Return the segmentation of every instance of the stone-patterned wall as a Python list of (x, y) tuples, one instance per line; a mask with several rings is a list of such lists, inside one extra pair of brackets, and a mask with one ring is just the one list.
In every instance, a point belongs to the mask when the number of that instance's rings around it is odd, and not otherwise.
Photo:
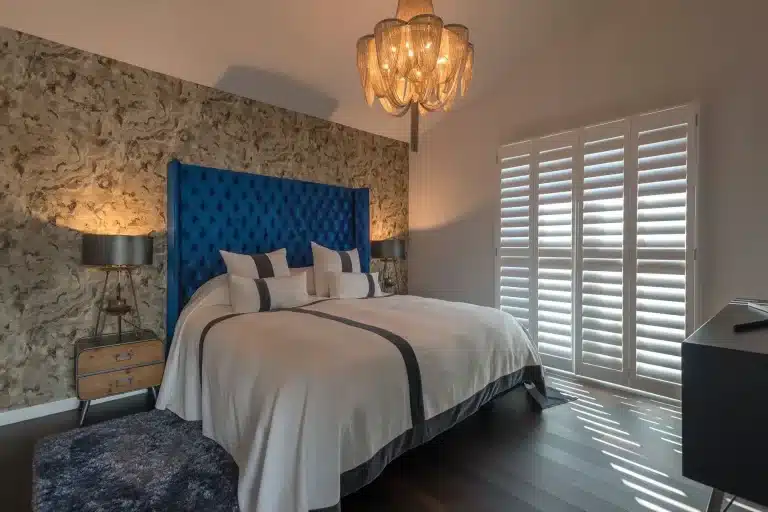
[(407, 236), (408, 151), (405, 144), (177, 79), (0, 27), (0, 411), (74, 396), (73, 373), (73, 346), (76, 339), (88, 333), (94, 320), (94, 303), (102, 273), (80, 266), (80, 232), (135, 234), (155, 232), (155, 266), (141, 270), (138, 279), (144, 324), (163, 334), (165, 294), (166, 243), (165, 239), (166, 163), (173, 158), (202, 165), (371, 189), (372, 237)]

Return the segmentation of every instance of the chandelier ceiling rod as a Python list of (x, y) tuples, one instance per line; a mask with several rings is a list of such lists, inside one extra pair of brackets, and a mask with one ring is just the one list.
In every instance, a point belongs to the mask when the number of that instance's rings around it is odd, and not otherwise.
[(419, 111), (418, 104), (412, 103), (410, 108), (411, 116), (411, 127), (410, 148), (412, 152), (418, 152), (419, 132)]

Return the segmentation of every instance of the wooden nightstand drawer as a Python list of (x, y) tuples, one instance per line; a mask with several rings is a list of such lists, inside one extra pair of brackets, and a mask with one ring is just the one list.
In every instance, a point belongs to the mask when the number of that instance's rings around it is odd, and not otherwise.
[(77, 375), (81, 376), (99, 372), (103, 372), (152, 363), (162, 362), (164, 358), (164, 346), (162, 340), (145, 340), (131, 343), (94, 348), (82, 351), (78, 356), (77, 365)]
[(154, 364), (87, 376), (78, 378), (78, 395), (81, 400), (90, 400), (116, 394), (158, 386), (162, 383), (164, 363)]

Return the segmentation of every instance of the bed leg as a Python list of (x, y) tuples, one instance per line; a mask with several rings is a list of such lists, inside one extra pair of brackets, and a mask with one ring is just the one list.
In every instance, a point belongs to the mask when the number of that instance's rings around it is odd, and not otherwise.
[(539, 413), (544, 410), (540, 402), (529, 392), (526, 395), (526, 399), (528, 403), (530, 411), (537, 413)]

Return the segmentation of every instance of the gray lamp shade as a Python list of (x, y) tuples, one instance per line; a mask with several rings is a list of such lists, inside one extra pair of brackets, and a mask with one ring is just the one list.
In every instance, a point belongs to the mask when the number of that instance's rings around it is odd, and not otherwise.
[(400, 260), (405, 259), (405, 244), (402, 239), (389, 239), (376, 241), (372, 241), (371, 246), (371, 258), (376, 259), (396, 259)]
[(153, 238), (148, 236), (109, 235), (93, 234), (84, 234), (82, 241), (82, 264), (97, 266), (135, 266), (152, 264), (153, 256)]

